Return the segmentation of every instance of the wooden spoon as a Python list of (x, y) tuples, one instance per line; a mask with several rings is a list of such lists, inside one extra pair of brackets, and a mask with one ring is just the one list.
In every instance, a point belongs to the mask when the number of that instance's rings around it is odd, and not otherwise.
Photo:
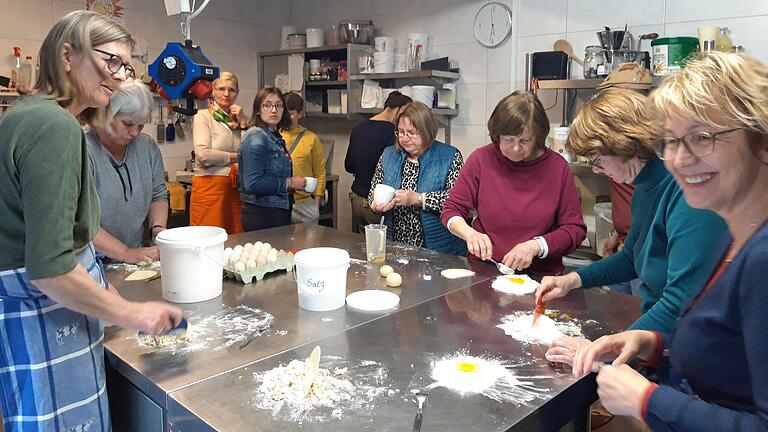
[(316, 346), (313, 350), (309, 357), (306, 361), (305, 371), (305, 375), (303, 380), (304, 390), (304, 395), (307, 396), (309, 395), (311, 391), (317, 375), (319, 368), (319, 363), (321, 354), (321, 350), (319, 346)]
[(578, 64), (584, 68), (584, 61), (574, 55), (572, 45), (566, 40), (560, 39), (554, 42), (554, 51), (560, 51), (565, 53)]

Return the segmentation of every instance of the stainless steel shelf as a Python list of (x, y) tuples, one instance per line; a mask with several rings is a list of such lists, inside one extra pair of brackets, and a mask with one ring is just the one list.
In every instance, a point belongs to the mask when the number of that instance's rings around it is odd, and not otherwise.
[[(538, 89), (594, 89), (605, 80), (602, 78), (598, 78), (596, 79), (578, 79), (556, 80), (538, 80)], [(656, 87), (667, 77), (661, 76), (653, 76), (651, 87)]]
[(437, 78), (453, 80), (458, 80), (460, 77), (459, 73), (453, 72), (434, 70), (423, 70), (421, 71), (400, 72), (390, 73), (381, 73), (359, 74), (350, 76), (350, 80), (362, 80), (367, 79), (374, 80), (397, 79)]
[[(432, 108), (431, 111), (433, 115), (448, 116), (454, 116), (458, 115), (458, 109), (434, 108)], [(355, 114), (377, 114), (379, 113), (384, 109), (380, 108), (363, 108), (355, 112)]]
[(325, 81), (319, 80), (321, 81), (305, 81), (305, 86), (310, 87), (346, 87), (348, 81)]
[(344, 118), (344, 119), (348, 118), (348, 114), (344, 113), (337, 113), (315, 112), (306, 112), (306, 117), (311, 118)]
[(358, 46), (367, 47), (370, 45), (354, 44), (341, 44), (343, 45), (326, 46), (311, 48), (307, 48), (287, 49), (264, 52), (259, 53), (259, 56), (264, 57), (282, 56), (284, 55), (309, 53), (331, 51), (346, 51), (349, 46)]

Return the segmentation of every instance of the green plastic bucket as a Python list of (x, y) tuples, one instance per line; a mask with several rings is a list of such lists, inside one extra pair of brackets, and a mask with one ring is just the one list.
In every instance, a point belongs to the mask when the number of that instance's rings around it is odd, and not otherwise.
[(699, 45), (698, 38), (692, 37), (670, 37), (657, 39), (651, 42), (652, 54), (652, 71), (654, 76), (666, 76), (680, 71), (684, 67), (686, 60), (697, 52)]

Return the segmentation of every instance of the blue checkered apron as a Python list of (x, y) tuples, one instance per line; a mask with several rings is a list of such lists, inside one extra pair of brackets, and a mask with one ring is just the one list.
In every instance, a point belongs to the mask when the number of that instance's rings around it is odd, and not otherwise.
[[(106, 389), (103, 346), (104, 326), (100, 320), (69, 310), (51, 300), (31, 283), (24, 268), (0, 272), (0, 394), (5, 432), (28, 431), (94, 432), (111, 430)], [(107, 282), (91, 244), (76, 254), (77, 260), (100, 285), (107, 287)]]

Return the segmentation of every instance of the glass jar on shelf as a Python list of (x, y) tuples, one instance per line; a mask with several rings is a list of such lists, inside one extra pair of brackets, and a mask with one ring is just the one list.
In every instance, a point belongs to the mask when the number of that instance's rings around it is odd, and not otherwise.
[(586, 79), (597, 78), (601, 75), (599, 71), (605, 68), (601, 68), (606, 62), (605, 49), (600, 46), (587, 46), (585, 49), (585, 53), (583, 74)]

